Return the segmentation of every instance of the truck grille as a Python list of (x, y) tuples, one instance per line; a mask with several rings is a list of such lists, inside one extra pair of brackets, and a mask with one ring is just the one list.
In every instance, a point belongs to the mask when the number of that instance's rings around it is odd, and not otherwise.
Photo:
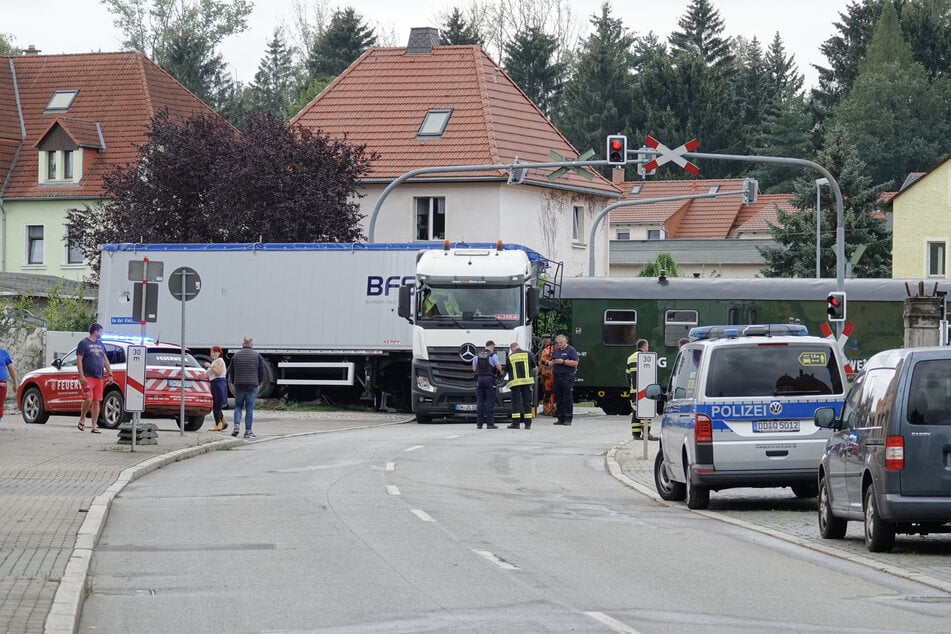
[(442, 385), (450, 384), (473, 389), (476, 382), (476, 374), (472, 372), (471, 362), (465, 362), (459, 357), (459, 347), (432, 347), (428, 349), (430, 361), (430, 367), (435, 383)]

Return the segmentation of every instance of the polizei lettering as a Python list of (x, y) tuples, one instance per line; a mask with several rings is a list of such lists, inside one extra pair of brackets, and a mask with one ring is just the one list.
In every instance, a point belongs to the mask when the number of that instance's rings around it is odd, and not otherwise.
[(413, 276), (399, 276), (397, 275), (384, 277), (370, 275), (367, 279), (367, 290), (366, 294), (368, 297), (389, 296), (392, 291), (415, 280)]
[(729, 418), (764, 418), (772, 415), (768, 403), (751, 403), (749, 404), (733, 404), (711, 405), (711, 417), (724, 419)]

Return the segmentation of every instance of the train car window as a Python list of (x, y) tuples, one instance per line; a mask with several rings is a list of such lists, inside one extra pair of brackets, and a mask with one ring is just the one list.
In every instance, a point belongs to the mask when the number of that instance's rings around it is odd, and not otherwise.
[(602, 336), (603, 344), (609, 346), (633, 346), (637, 338), (637, 311), (633, 309), (605, 309), (604, 314)]
[(758, 320), (758, 311), (755, 309), (749, 309), (747, 313), (747, 324), (755, 324), (759, 323)]
[(676, 348), (680, 339), (688, 336), (690, 329), (699, 325), (698, 310), (673, 309), (665, 311), (664, 342), (666, 346)]
[(739, 325), (739, 313), (738, 309), (734, 308), (730, 308), (728, 312), (728, 325)]

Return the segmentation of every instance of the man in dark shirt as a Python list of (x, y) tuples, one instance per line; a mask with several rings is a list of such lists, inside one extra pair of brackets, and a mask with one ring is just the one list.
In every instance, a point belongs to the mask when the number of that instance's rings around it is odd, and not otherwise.
[(556, 418), (555, 425), (571, 425), (573, 417), (573, 385), (580, 358), (576, 350), (568, 344), (566, 335), (557, 335), (555, 346), (550, 363), (552, 368), (556, 405)]
[(259, 384), (267, 378), (267, 371), (263, 357), (253, 349), (253, 338), (244, 336), (243, 347), (232, 356), (232, 367), (235, 395), (234, 422), (234, 428), (231, 435), (237, 437), (240, 431), (242, 412), (246, 410), (244, 439), (252, 439), (256, 437), (252, 430), (254, 405), (258, 394)]
[(495, 375), (501, 372), (501, 363), (498, 356), (494, 350), (494, 341), (486, 341), (485, 347), (473, 360), (472, 366), (473, 372), (477, 374), (476, 397), (477, 429), (481, 429), (484, 423), (487, 429), (496, 429), (497, 427), (494, 423), (494, 412), (496, 396)]

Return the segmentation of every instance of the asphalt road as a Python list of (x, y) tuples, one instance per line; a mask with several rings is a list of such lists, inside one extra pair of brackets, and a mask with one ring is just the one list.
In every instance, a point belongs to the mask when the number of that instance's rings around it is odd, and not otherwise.
[(470, 425), (400, 425), (254, 443), (171, 465), (129, 484), (113, 502), (105, 529), (93, 555), (79, 632), (429, 631), (527, 632), (560, 631), (673, 632), (941, 632), (951, 620), (951, 605), (946, 593), (651, 499), (619, 483), (606, 472), (604, 451), (629, 433), (607, 417), (591, 417), (564, 429), (540, 419), (532, 430), (476, 430)]

